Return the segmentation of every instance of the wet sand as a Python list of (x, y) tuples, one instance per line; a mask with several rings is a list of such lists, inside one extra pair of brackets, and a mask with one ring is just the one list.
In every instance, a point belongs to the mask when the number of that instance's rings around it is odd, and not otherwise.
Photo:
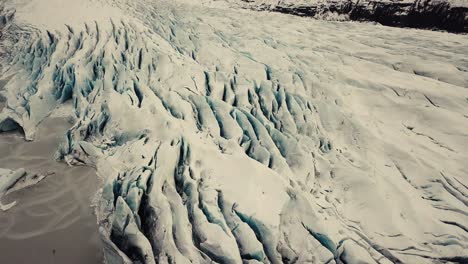
[(64, 117), (50, 117), (40, 125), (35, 141), (27, 143), (19, 132), (0, 133), (0, 168), (14, 169), (23, 168), (32, 173), (53, 174), (34, 186), (9, 194), (2, 199), (6, 203), (17, 200), (17, 205), (5, 212), (0, 211), (0, 263), (13, 263), (17, 264), (28, 263), (65, 263), (69, 264), (80, 263), (102, 263), (102, 255), (96, 220), (90, 205), (92, 197), (100, 186), (100, 182), (92, 168), (82, 166), (78, 167), (71, 167), (55, 161), (54, 154), (59, 143), (63, 140), (65, 132), (70, 125)]

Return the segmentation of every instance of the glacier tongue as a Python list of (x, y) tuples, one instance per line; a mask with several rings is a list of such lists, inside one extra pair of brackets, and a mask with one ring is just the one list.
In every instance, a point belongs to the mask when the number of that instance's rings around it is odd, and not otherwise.
[[(64, 2), (32, 0), (23, 6), (12, 0), (1, 10), (5, 23), (2, 27), (2, 47), (8, 51), (3, 59), (4, 76), (11, 77), (1, 94), (8, 100), (0, 115), (0, 131), (23, 128), (26, 139), (33, 141), (36, 127), (58, 106), (71, 100), (74, 122), (57, 152), (57, 158), (71, 164), (95, 165), (105, 181), (96, 210), (107, 261), (113, 263), (429, 263), (437, 261), (466, 261), (468, 219), (466, 214), (467, 198), (468, 65), (468, 36), (446, 33), (382, 27), (368, 24), (326, 22), (284, 15), (220, 8), (194, 3), (137, 0)], [(58, 11), (63, 13), (49, 21), (46, 17)], [(66, 8), (68, 2), (77, 9)]]

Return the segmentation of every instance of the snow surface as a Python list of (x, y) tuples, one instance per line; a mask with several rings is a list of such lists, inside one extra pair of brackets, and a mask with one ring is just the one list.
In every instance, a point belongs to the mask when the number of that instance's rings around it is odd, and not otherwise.
[(107, 261), (112, 264), (138, 261), (146, 263), (311, 263), (426, 263), (467, 260), (468, 150), (468, 36), (439, 32), (393, 28), (361, 23), (320, 21), (287, 15), (234, 9), (219, 2), (92, 0), (17, 0), (8, 2), (5, 10), (16, 9), (16, 17), (4, 27), (2, 41), (7, 54), (3, 59), (4, 77), (12, 77), (2, 92), (8, 103), (0, 114), (0, 131), (22, 127), (28, 140), (34, 140), (37, 125), (62, 103), (72, 101), (74, 124), (64, 137), (66, 141), (57, 152), (57, 157), (71, 165), (84, 163), (95, 166), (106, 184), (98, 194), (97, 213)]

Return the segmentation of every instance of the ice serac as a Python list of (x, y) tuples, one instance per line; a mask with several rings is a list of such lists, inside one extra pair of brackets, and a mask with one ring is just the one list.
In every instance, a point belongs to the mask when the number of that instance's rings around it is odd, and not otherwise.
[(284, 0), (280, 1), (262, 0), (241, 0), (236, 3), (248, 8), (252, 8), (258, 10), (267, 10), (301, 16), (305, 16), (331, 20), (341, 20), (374, 21), (389, 26), (424, 28), (446, 30), (454, 32), (468, 32), (468, 2), (463, 0)]
[[(26, 138), (33, 139), (36, 126), (59, 104), (72, 103), (74, 125), (64, 134), (65, 141), (57, 151), (57, 158), (71, 164), (92, 164), (105, 180), (96, 209), (106, 260), (110, 263), (424, 263), (467, 260), (467, 158), (468, 104), (467, 35), (383, 27), (369, 24), (319, 21), (281, 14), (228, 9), (216, 3), (195, 3), (156, 1), (83, 1), (77, 12), (64, 9), (52, 24), (33, 24), (58, 11), (39, 0), (17, 6), (16, 20), (9, 20), (2, 38), (11, 56), (4, 58), (5, 75), (13, 78), (4, 86), (7, 103), (0, 116), (2, 130), (23, 128)], [(26, 32), (18, 42), (5, 42), (19, 32)], [(41, 9), (41, 13), (24, 15), (30, 6)], [(90, 18), (88, 14), (100, 9), (100, 17)], [(56, 22), (62, 15), (63, 24)]]

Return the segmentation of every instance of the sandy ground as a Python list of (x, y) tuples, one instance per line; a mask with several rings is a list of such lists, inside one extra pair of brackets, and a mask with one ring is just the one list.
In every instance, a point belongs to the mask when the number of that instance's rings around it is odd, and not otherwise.
[(54, 158), (54, 153), (66, 130), (70, 126), (64, 117), (51, 117), (40, 125), (38, 136), (34, 142), (25, 142), (20, 132), (0, 134), (0, 167), (10, 169), (25, 168), (28, 172), (47, 174), (52, 174), (37, 185), (30, 188), (12, 193), (4, 198), (5, 203), (16, 200), (18, 204), (7, 212), (0, 212), (0, 263), (33, 263), (60, 263), (102, 263), (102, 259), (96, 221), (93, 211), (90, 207), (90, 200), (100, 184), (93, 169), (88, 167), (69, 167), (65, 164), (56, 162)]

